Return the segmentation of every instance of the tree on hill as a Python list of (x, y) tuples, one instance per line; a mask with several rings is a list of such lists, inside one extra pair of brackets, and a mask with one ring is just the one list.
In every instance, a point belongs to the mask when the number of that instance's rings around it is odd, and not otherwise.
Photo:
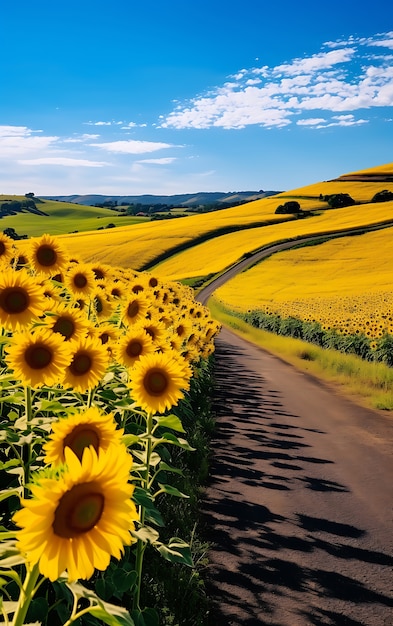
[(385, 190), (380, 191), (375, 194), (372, 199), (371, 202), (375, 203), (378, 202), (384, 202), (388, 201), (393, 200), (393, 192), (390, 191), (385, 189)]
[(354, 205), (355, 201), (349, 194), (345, 193), (341, 193), (337, 194), (333, 194), (324, 196), (324, 200), (327, 201), (328, 205), (332, 208), (342, 208)]
[(276, 214), (296, 214), (300, 212), (301, 208), (299, 202), (295, 201), (288, 201), (283, 204), (278, 206), (275, 211)]

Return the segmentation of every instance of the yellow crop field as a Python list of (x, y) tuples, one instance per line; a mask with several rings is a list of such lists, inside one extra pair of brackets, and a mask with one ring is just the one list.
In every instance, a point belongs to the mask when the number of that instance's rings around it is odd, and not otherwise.
[[(241, 206), (209, 213), (181, 218), (137, 224), (104, 231), (78, 233), (61, 236), (64, 243), (72, 254), (79, 255), (85, 262), (98, 261), (124, 267), (140, 268), (161, 254), (180, 244), (190, 242), (195, 238), (220, 229), (256, 224), (267, 221), (271, 222), (287, 220), (291, 216), (275, 215), (274, 211), (280, 202), (278, 195), (251, 202)], [(315, 202), (307, 201), (304, 206), (305, 210), (315, 208)]]
[(305, 219), (276, 224), (228, 234), (200, 244), (166, 260), (154, 268), (155, 274), (174, 280), (179, 280), (211, 274), (220, 272), (240, 259), (245, 253), (256, 250), (264, 246), (281, 240), (294, 238), (309, 234), (319, 234), (327, 233), (337, 230), (376, 224), (393, 219), (393, 201), (383, 203), (365, 204), (340, 209), (325, 211), (321, 214)]
[(319, 245), (284, 251), (271, 257), (229, 281), (215, 293), (217, 297), (227, 308), (240, 311), (261, 310), (267, 313), (277, 313), (284, 317), (295, 317), (307, 321), (319, 321), (325, 329), (332, 328), (347, 334), (363, 333), (372, 339), (380, 338), (385, 331), (393, 335), (393, 293), (391, 289), (393, 260), (393, 227), (356, 236), (339, 238)]

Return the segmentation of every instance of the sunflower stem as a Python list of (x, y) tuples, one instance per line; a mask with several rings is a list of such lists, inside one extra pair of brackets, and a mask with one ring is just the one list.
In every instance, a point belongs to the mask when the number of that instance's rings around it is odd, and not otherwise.
[[(32, 391), (30, 386), (26, 385), (25, 388), (25, 402), (26, 424), (26, 430), (30, 430), (31, 426), (32, 416)], [(24, 492), (25, 498), (27, 495), (26, 490), (26, 486), (30, 479), (31, 450), (32, 443), (30, 442), (25, 445), (25, 451), (24, 474)]]
[[(132, 608), (141, 610), (140, 607), (140, 601), (142, 578), (144, 550), (145, 552), (146, 544), (139, 538), (137, 542), (136, 557), (137, 587)], [(146, 466), (145, 475), (142, 480), (142, 486), (147, 492), (149, 488), (150, 468), (150, 461), (152, 450), (152, 442), (151, 437), (153, 426), (153, 418), (151, 413), (148, 413), (146, 417), (146, 437), (145, 441), (146, 457)], [(140, 526), (143, 527), (145, 516), (145, 507), (141, 504), (139, 508), (140, 516)]]
[(31, 602), (34, 596), (36, 589), (35, 587), (39, 574), (38, 564), (35, 564), (31, 570), (27, 569), (26, 577), (19, 596), (17, 607), (15, 611), (12, 626), (23, 626), (26, 615)]
[(95, 392), (95, 387), (94, 389), (90, 389), (88, 392), (87, 408), (91, 408), (92, 405)]

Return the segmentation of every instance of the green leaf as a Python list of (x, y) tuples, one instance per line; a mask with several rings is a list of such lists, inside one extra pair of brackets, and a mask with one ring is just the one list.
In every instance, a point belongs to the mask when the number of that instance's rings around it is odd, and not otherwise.
[(160, 544), (155, 546), (162, 556), (167, 560), (174, 563), (180, 563), (192, 567), (194, 566), (191, 553), (190, 546), (180, 538), (174, 537), (169, 540), (168, 545)]
[(100, 598), (104, 600), (110, 599), (113, 595), (115, 588), (111, 581), (106, 577), (104, 578), (100, 578), (96, 581), (95, 586), (96, 591)]
[(125, 446), (128, 447), (132, 446), (133, 445), (139, 441), (139, 436), (134, 434), (125, 434), (127, 435), (123, 435), (122, 440)]
[(112, 581), (117, 591), (123, 592), (131, 590), (137, 582), (138, 576), (136, 571), (126, 571), (120, 568), (118, 568), (113, 572)]
[[(162, 493), (165, 493), (182, 498), (189, 498), (189, 496), (181, 492), (176, 488), (170, 485), (163, 484), (159, 483), (160, 490), (158, 490)], [(159, 493), (158, 491), (156, 495)]]
[(43, 411), (49, 411), (52, 413), (62, 413), (66, 412), (63, 404), (56, 400), (52, 400), (50, 401), (45, 399), (41, 399), (37, 404), (37, 406), (38, 410)]
[(1, 491), (0, 494), (0, 502), (12, 496), (20, 496), (21, 494), (22, 487), (18, 487), (20, 488), (15, 488)]
[(13, 568), (16, 565), (20, 564), (25, 563), (25, 560), (19, 551), (15, 544), (15, 541), (7, 541), (0, 544), (0, 568), (3, 569)]
[(125, 608), (106, 602), (99, 598), (93, 590), (88, 589), (77, 583), (66, 583), (66, 585), (77, 599), (84, 598), (88, 600), (92, 605), (88, 612), (100, 619), (109, 626), (135, 626), (135, 623), (129, 613)]
[(189, 451), (195, 451), (195, 448), (191, 447), (188, 442), (184, 439), (176, 437), (174, 434), (167, 432), (169, 433), (164, 433), (161, 438), (163, 440), (168, 443), (172, 443), (172, 444)]
[(178, 475), (183, 475), (183, 471), (182, 470), (168, 465), (166, 462), (162, 461), (159, 468), (160, 471), (165, 471), (180, 474)]
[(154, 544), (157, 540), (159, 538), (159, 534), (156, 530), (148, 526), (144, 526), (135, 531), (132, 531), (132, 535), (138, 539), (139, 539), (145, 543), (149, 543)]
[(159, 617), (157, 613), (154, 609), (150, 608), (146, 608), (142, 610), (144, 611), (133, 610), (131, 614), (135, 622), (135, 626), (159, 626)]
[(19, 466), (21, 462), (17, 459), (10, 459), (9, 461), (3, 462), (0, 461), (0, 470), (5, 470), (11, 467)]
[(157, 422), (160, 426), (164, 426), (176, 431), (176, 432), (180, 432), (184, 433), (185, 431), (183, 427), (180, 419), (175, 415), (172, 414), (167, 416), (162, 416), (156, 417)]
[(2, 603), (2, 608), (4, 612), (8, 615), (13, 614), (17, 608), (18, 602), (14, 601), (6, 601)]

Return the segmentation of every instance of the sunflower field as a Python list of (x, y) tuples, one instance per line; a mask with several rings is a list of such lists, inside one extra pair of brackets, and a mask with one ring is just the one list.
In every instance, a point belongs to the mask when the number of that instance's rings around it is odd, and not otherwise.
[(196, 302), (190, 289), (177, 283), (159, 279), (155, 275), (96, 263), (87, 264), (70, 255), (57, 238), (44, 234), (19, 250), (13, 240), (0, 235), (0, 394), (1, 416), (0, 475), (1, 479), (0, 572), (2, 624), (17, 626), (27, 623), (58, 625), (105, 624), (112, 626), (156, 626), (159, 622), (157, 607), (144, 607), (144, 583), (155, 586), (145, 573), (146, 555), (150, 550), (168, 562), (193, 567), (191, 545), (178, 536), (167, 537), (163, 512), (166, 500), (187, 499), (175, 479), (182, 474), (180, 458), (194, 450), (185, 436), (185, 429), (179, 408), (183, 403), (189, 420), (194, 418), (189, 400), (193, 389), (200, 382), (219, 327), (205, 307)]
[[(255, 325), (282, 334), (310, 340), (320, 345), (354, 352), (370, 360), (380, 360), (393, 365), (393, 295), (391, 289), (392, 266), (393, 262), (392, 228), (385, 228), (377, 231), (349, 237), (345, 236), (316, 245), (311, 245), (280, 252), (238, 275), (217, 290), (216, 296), (224, 306), (243, 315)], [(242, 292), (242, 300), (237, 296)]]

